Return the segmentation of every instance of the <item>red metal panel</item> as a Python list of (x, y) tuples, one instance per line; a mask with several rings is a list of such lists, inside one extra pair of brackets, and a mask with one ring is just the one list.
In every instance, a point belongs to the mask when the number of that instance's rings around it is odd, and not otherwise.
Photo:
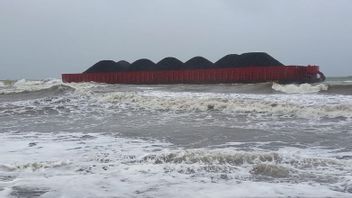
[(132, 79), (133, 77), (133, 72), (127, 72), (126, 75), (127, 73), (127, 77), (126, 82), (129, 83), (133, 83)]
[(150, 72), (146, 72), (145, 71), (144, 76), (145, 74), (144, 83), (149, 83), (151, 78), (150, 77)]
[(129, 83), (134, 84), (136, 83), (136, 79), (135, 81), (136, 77), (136, 72), (134, 71), (135, 72), (131, 72), (129, 78), (128, 77)]
[(252, 82), (254, 80), (253, 76), (253, 72), (254, 72), (252, 68), (248, 68), (247, 73), (248, 78), (248, 82)]
[(105, 81), (106, 83), (107, 77), (106, 79), (107, 75), (106, 73), (103, 74), (98, 76), (99, 80), (99, 84), (100, 83)]
[(186, 70), (185, 73), (185, 81), (187, 84), (190, 80), (190, 74), (189, 70)]
[(149, 81), (147, 79), (148, 75), (148, 72), (144, 72), (142, 73), (143, 75), (143, 84), (145, 84)]
[(229, 76), (230, 78), (230, 74), (228, 70), (224, 70), (225, 80), (226, 78), (225, 82), (229, 82), (230, 81)]
[(111, 83), (111, 78), (112, 80), (111, 75), (111, 73), (107, 73), (106, 75), (106, 79), (108, 83)]
[(171, 71), (169, 77), (168, 81), (169, 79), (168, 83), (169, 81), (170, 84), (175, 82), (175, 76), (174, 78), (175, 74), (174, 71)]
[(126, 72), (123, 72), (119, 73), (119, 82), (122, 83), (126, 83), (125, 80), (126, 76)]
[(170, 84), (175, 82), (175, 72), (173, 71), (171, 71), (169, 76), (168, 81)]
[(235, 78), (234, 81), (236, 82), (240, 82), (240, 70), (239, 69), (235, 69), (234, 74), (235, 74)]
[(138, 84), (145, 84), (145, 77), (147, 72), (139, 72), (139, 76), (137, 77), (138, 79)]
[(117, 83), (118, 81), (118, 74), (116, 71), (113, 75), (113, 78), (112, 83)]
[(199, 71), (199, 80), (200, 82), (204, 82), (205, 80), (205, 73), (203, 71)]
[(112, 84), (113, 82), (114, 77), (114, 73), (109, 73), (108, 77), (109, 75), (109, 83)]
[(153, 77), (153, 73), (151, 72), (146, 72), (146, 73), (148, 77), (147, 76), (148, 80), (148, 83), (146, 84), (150, 84), (153, 83), (153, 79), (154, 81)]
[(102, 78), (100, 79), (101, 81), (100, 80), (101, 84), (103, 82), (108, 82), (109, 81), (109, 77), (108, 73), (104, 73), (106, 74), (102, 75)]
[(122, 74), (124, 73), (121, 72), (119, 72), (116, 74), (117, 76), (115, 83), (122, 83), (123, 82), (122, 78)]
[(129, 72), (124, 72), (123, 77), (123, 83), (130, 83), (128, 79), (129, 79), (129, 74), (130, 76)]
[(125, 83), (129, 83), (128, 80), (128, 76), (129, 78), (128, 73), (129, 72), (124, 72), (122, 76), (123, 80), (122, 82)]
[(139, 83), (141, 84), (145, 84), (145, 80), (146, 72), (141, 72), (140, 75), (140, 79)]
[(106, 78), (106, 73), (99, 75), (97, 75), (98, 83), (104, 82), (104, 80), (106, 80), (105, 76)]
[(144, 72), (136, 72), (135, 75), (135, 83), (140, 84), (141, 83), (140, 79), (141, 81), (141, 74)]
[(137, 83), (136, 82), (136, 76), (137, 72), (131, 72), (130, 75), (131, 73), (130, 78), (130, 82), (133, 84)]
[[(107, 73), (103, 76), (105, 76), (106, 82), (111, 83), (111, 73)], [(104, 83), (103, 81), (102, 83)]]
[(194, 70), (190, 72), (192, 72), (192, 83), (199, 83), (197, 79), (197, 73), (200, 71), (198, 70)]
[(148, 79), (148, 83), (151, 83), (153, 80), (152, 75), (154, 75), (150, 72), (147, 73)]
[(213, 77), (214, 81), (214, 82), (218, 82), (218, 74), (217, 70), (212, 69), (212, 70), (214, 74), (214, 79)]
[(140, 78), (140, 73), (142, 72), (135, 72), (134, 79), (134, 83), (141, 83), (139, 82)]
[(142, 84), (143, 82), (145, 84), (147, 81), (147, 72), (142, 72), (141, 76), (142, 75), (143, 76), (142, 80)]
[(99, 83), (101, 82), (103, 77), (104, 77), (104, 75), (106, 74), (102, 73), (98, 75), (96, 75), (96, 82)]

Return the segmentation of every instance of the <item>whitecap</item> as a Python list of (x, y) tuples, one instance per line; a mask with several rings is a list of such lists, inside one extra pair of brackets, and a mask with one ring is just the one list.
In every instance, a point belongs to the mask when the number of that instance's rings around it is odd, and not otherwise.
[(320, 118), (327, 117), (331, 118), (340, 117), (351, 117), (351, 111), (352, 97), (329, 96), (311, 95), (303, 98), (299, 95), (282, 95), (278, 94), (274, 95), (234, 94), (204, 93), (170, 92), (150, 91), (148, 92), (113, 92), (99, 95), (95, 95), (100, 103), (112, 103), (118, 105), (128, 105), (132, 108), (141, 108), (145, 109), (190, 112), (205, 111), (219, 111), (230, 114), (237, 113), (255, 113), (256, 116), (265, 115), (285, 116), (307, 118)]
[(290, 84), (284, 85), (276, 83), (273, 83), (272, 88), (273, 89), (280, 92), (292, 94), (300, 94), (313, 93), (317, 93), (321, 91), (326, 91), (328, 90), (328, 86), (324, 84), (321, 84), (313, 85), (305, 83), (306, 84)]

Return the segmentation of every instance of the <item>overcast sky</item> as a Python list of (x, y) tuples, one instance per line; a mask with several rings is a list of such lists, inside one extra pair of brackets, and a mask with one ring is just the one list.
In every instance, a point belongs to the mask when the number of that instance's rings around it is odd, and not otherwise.
[(103, 59), (119, 60), (124, 59), (131, 62), (140, 58), (148, 58), (156, 62), (167, 56), (174, 56), (183, 61), (198, 55), (205, 57), (214, 62), (226, 54), (235, 53), (239, 54), (252, 51), (265, 51), (285, 64), (299, 64), (303, 65), (316, 64), (321, 66), (321, 70), (329, 76), (341, 76), (352, 75), (352, 0), (127, 0), (123, 1), (115, 0), (0, 0), (0, 79), (41, 79), (51, 77), (59, 78), (61, 73), (80, 73), (96, 62)]

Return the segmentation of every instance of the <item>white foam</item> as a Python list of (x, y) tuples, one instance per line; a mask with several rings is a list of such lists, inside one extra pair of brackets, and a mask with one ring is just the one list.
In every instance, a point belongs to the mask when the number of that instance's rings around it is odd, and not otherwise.
[(148, 92), (114, 92), (105, 94), (98, 96), (98, 100), (102, 102), (110, 102), (118, 104), (126, 104), (139, 108), (160, 110), (179, 111), (205, 111), (214, 110), (221, 111), (225, 113), (234, 113), (238, 112), (247, 113), (254, 113), (259, 116), (265, 114), (284, 116), (308, 118), (317, 118), (328, 117), (332, 118), (341, 116), (344, 117), (352, 117), (352, 97), (328, 96), (313, 95), (309, 96), (291, 95), (262, 95), (240, 94), (197, 93), (181, 92), (150, 91)]
[(6, 88), (1, 90), (0, 89), (0, 94), (4, 94), (17, 93), (26, 92), (37, 91), (50, 88), (54, 86), (63, 85), (68, 86), (74, 88), (77, 92), (78, 93), (85, 94), (90, 93), (93, 88), (102, 87), (108, 86), (106, 85), (108, 84), (89, 83), (91, 82), (81, 83), (63, 83), (61, 79), (54, 79), (36, 80), (32, 80), (23, 79), (16, 81), (10, 86), (3, 87)]
[[(5, 189), (0, 192), (0, 196), (6, 197), (12, 192), (11, 188), (16, 186), (49, 190), (43, 197), (108, 197), (113, 196), (132, 197), (136, 196), (155, 197), (232, 197), (236, 196), (245, 197), (255, 197), (264, 195), (271, 197), (304, 197), (317, 196), (344, 197), (349, 195), (348, 192), (343, 192), (343, 188), (348, 184), (348, 175), (352, 171), (351, 160), (340, 160), (334, 159), (332, 154), (325, 154), (324, 150), (318, 149), (313, 150), (293, 148), (283, 148), (276, 152), (263, 150), (251, 151), (242, 151), (231, 148), (211, 149), (188, 149), (176, 148), (171, 144), (155, 141), (120, 138), (100, 134), (68, 133), (44, 133), (8, 134), (1, 133), (0, 137), (3, 141), (0, 145), (0, 175), (12, 175), (16, 178), (9, 182), (0, 182), (0, 188)], [(266, 174), (257, 176), (250, 172), (255, 167), (262, 164), (281, 167), (290, 171), (287, 178), (272, 178), (265, 181), (259, 179), (263, 177), (271, 177)], [(336, 177), (338, 181), (331, 183), (321, 183), (313, 178), (322, 176), (327, 178)], [(147, 156), (155, 155), (160, 159), (166, 159), (161, 163), (154, 160), (143, 160)], [(168, 157), (176, 159), (168, 161)], [(307, 178), (300, 178), (307, 174)]]
[(30, 80), (22, 79), (15, 82), (10, 86), (6, 86), (4, 90), (3, 88), (0, 92), (0, 94), (4, 94), (15, 93), (25, 92), (36, 91), (49, 88), (53, 86), (62, 84), (62, 81), (59, 79), (39, 80)]
[(277, 91), (284, 92), (282, 93), (296, 94), (315, 93), (317, 93), (321, 91), (325, 91), (328, 90), (328, 86), (324, 84), (321, 84), (313, 85), (305, 83), (306, 84), (292, 84), (284, 85), (276, 83), (273, 83), (272, 88), (273, 89)]

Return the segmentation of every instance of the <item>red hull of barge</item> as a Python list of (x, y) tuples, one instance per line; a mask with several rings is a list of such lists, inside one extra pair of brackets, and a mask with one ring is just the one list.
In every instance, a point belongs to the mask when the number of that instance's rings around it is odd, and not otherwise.
[(318, 66), (275, 66), (271, 67), (256, 67), (234, 68), (218, 68), (200, 69), (178, 70), (148, 71), (126, 71), (118, 72), (96, 73), (66, 74), (62, 74), (62, 80), (67, 83), (76, 82), (74, 83), (83, 82), (92, 82), (116, 84), (206, 84), (229, 83), (250, 83), (269, 82), (292, 83), (312, 83), (324, 81), (325, 79), (324, 75), (320, 72)]

